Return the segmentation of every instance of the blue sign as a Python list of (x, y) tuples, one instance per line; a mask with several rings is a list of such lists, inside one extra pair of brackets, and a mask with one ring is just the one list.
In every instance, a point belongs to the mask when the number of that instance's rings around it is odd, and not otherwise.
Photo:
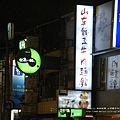
[(6, 110), (12, 110), (14, 107), (14, 102), (12, 100), (9, 100), (5, 101), (4, 105)]
[(20, 71), (19, 70), (15, 65), (14, 67), (14, 75), (21, 76), (24, 74)]
[(117, 15), (117, 23), (116, 36), (116, 47), (120, 47), (120, 0), (118, 0)]
[(14, 108), (20, 108), (20, 104), (24, 102), (24, 86), (25, 78), (25, 74), (20, 71), (16, 66), (15, 64), (15, 60), (13, 60), (13, 67), (12, 82), (12, 99), (15, 105)]

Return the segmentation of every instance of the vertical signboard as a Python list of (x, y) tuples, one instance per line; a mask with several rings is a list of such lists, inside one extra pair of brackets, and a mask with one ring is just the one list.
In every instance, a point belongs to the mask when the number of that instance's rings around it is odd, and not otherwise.
[(14, 23), (8, 23), (7, 29), (8, 35), (8, 39), (10, 40), (14, 38)]
[(110, 90), (115, 89), (119, 89), (120, 87), (120, 79), (119, 81), (120, 75), (120, 55), (116, 55), (118, 56), (114, 56), (108, 57), (108, 63), (107, 67), (108, 65), (107, 74), (107, 89)]
[(92, 55), (90, 55), (92, 52), (92, 45), (93, 29), (93, 6), (77, 5), (76, 8), (76, 39), (75, 62), (75, 89), (86, 90), (91, 90), (92, 88)]
[(96, 7), (96, 24), (95, 28), (96, 26), (95, 35), (95, 51), (98, 51), (108, 49), (110, 48), (111, 38), (111, 32), (112, 16), (112, 1), (105, 3)]
[(24, 86), (25, 78), (25, 74), (20, 71), (19, 70), (16, 66), (15, 61), (16, 60), (13, 60), (13, 64), (12, 75), (12, 99), (15, 104), (15, 108), (19, 108), (20, 107), (20, 103), (24, 102)]
[(113, 31), (113, 42), (112, 47), (120, 47), (120, 39), (119, 41), (120, 33), (120, 0), (115, 0), (114, 9), (114, 18)]

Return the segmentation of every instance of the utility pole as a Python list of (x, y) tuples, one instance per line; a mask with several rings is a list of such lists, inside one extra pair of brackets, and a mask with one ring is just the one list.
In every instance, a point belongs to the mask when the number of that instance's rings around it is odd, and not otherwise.
[[(7, 36), (6, 39), (6, 55), (5, 68), (5, 84), (4, 82), (5, 86), (4, 91), (5, 89), (4, 94), (4, 99), (5, 97), (4, 102), (7, 100), (10, 100), (10, 83), (9, 70), (9, 42)], [(4, 116), (5, 116), (4, 120), (10, 120), (10, 111), (5, 110), (5, 107), (4, 109)]]
[[(10, 44), (11, 45), (10, 43), (13, 43), (14, 33), (14, 24), (12, 23), (8, 23), (7, 28), (6, 34), (7, 32), (6, 36), (5, 41), (6, 39), (6, 55), (5, 70), (5, 86), (4, 90), (5, 88), (4, 94), (4, 98), (5, 98), (4, 102), (11, 100), (10, 99), (10, 93), (11, 95), (10, 91), (10, 87), (11, 85), (10, 82), (11, 84), (10, 79), (10, 75), (9, 60), (10, 46), (11, 48)], [(11, 118), (11, 110), (6, 110), (4, 107), (5, 118), (3, 119), (8, 120), (12, 119)]]

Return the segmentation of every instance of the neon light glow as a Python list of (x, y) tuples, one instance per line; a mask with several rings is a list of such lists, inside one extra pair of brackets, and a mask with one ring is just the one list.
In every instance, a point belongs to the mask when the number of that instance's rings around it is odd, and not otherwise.
[(120, 39), (119, 41), (120, 35), (120, 0), (115, 0), (114, 11), (114, 18), (113, 31), (113, 42), (112, 47), (120, 47)]

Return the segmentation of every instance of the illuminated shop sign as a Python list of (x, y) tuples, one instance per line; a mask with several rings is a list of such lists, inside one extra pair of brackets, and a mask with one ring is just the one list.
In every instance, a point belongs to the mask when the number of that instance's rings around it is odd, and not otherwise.
[(92, 88), (92, 55), (90, 55), (92, 52), (92, 47), (93, 25), (93, 8), (94, 7), (90, 6), (77, 5), (76, 8), (76, 45), (75, 62), (75, 87), (76, 89), (85, 90), (91, 90)]
[(25, 74), (20, 71), (19, 70), (16, 65), (15, 62), (15, 60), (13, 60), (12, 76), (12, 99), (15, 104), (15, 108), (20, 108), (20, 104), (24, 102), (24, 88), (25, 78)]
[(85, 108), (86, 109), (91, 108), (91, 92), (89, 91), (82, 91), (68, 90), (68, 91), (67, 95), (63, 95), (59, 94), (58, 97), (58, 108), (68, 109), (67, 108), (77, 109), (80, 108), (78, 109), (82, 108), (81, 109)]
[(120, 39), (119, 41), (120, 35), (120, 0), (115, 0), (114, 11), (114, 18), (113, 31), (113, 42), (112, 47), (120, 47)]
[(107, 71), (107, 89), (109, 90), (116, 89), (120, 89), (120, 78), (119, 80), (120, 76), (120, 55), (116, 55), (118, 56), (114, 56), (108, 57), (108, 63), (107, 68), (108, 66)]
[(111, 27), (112, 21), (111, 23), (112, 17), (112, 1), (105, 3), (96, 7), (96, 21), (95, 28), (96, 26), (95, 31), (95, 51), (98, 51), (108, 49), (110, 48), (111, 38)]
[(25, 47), (26, 42), (25, 44), (26, 40), (24, 39), (22, 40), (20, 40), (19, 43), (19, 49), (22, 50), (20, 49), (25, 49), (26, 45)]
[(35, 50), (31, 48), (26, 48), (21, 50), (20, 50), (17, 55), (15, 61), (16, 59), (16, 64), (17, 66), (20, 70), (21, 71), (26, 74), (31, 74), (37, 72), (41, 65), (41, 59), (39, 53)]
[(66, 108), (68, 109), (60, 108), (62, 109), (58, 109), (58, 118), (62, 118), (71, 117), (82, 117), (82, 109), (74, 109)]
[(8, 39), (9, 40), (13, 39), (14, 37), (14, 23), (8, 23), (7, 27)]

